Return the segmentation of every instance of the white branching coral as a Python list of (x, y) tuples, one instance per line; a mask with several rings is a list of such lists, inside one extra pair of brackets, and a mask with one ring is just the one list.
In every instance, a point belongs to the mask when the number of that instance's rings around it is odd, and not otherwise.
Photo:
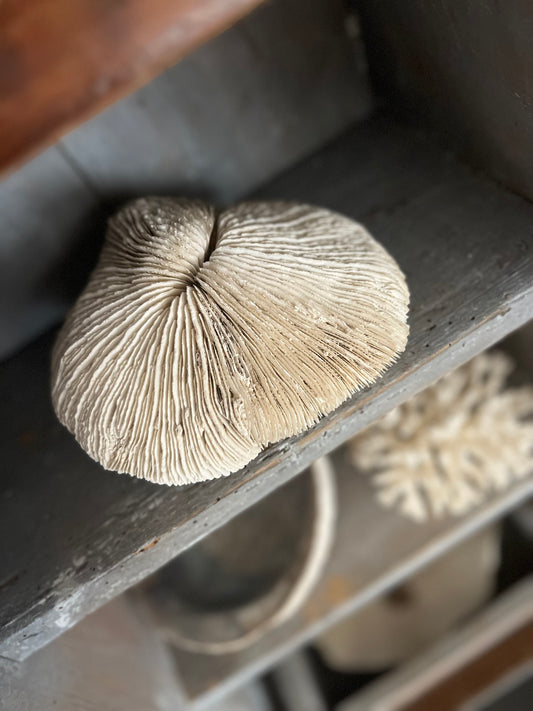
[(378, 499), (384, 506), (396, 508), (414, 521), (423, 521), (430, 517), (438, 518), (447, 514), (461, 515), (480, 503), (488, 493), (504, 489), (511, 483), (533, 471), (533, 386), (504, 390), (504, 384), (513, 366), (509, 357), (499, 352), (482, 354), (395, 409), (352, 440), (349, 445), (352, 462), (362, 471), (374, 474), (374, 482), (378, 489)]
[(303, 431), (361, 387), (373, 382), (406, 346), (409, 293), (403, 275), (392, 257), (357, 222), (328, 210), (291, 203), (244, 202), (217, 214), (213, 207), (202, 202), (175, 198), (145, 198), (127, 205), (111, 222), (99, 263), (59, 334), (52, 361), (52, 400), (59, 419), (72, 432), (83, 448), (106, 468), (167, 484), (185, 484), (224, 476), (244, 466), (268, 444)]

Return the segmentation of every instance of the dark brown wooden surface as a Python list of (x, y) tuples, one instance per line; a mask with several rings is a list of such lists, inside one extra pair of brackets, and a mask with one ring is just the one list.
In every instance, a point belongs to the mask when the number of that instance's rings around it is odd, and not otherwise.
[(166, 650), (153, 629), (138, 616), (124, 596), (104, 607), (25, 662), (20, 664), (0, 659), (0, 710), (7, 711), (183, 711), (185, 705)]
[(146, 82), (199, 45), (223, 30), (258, 4), (260, 0), (123, 0), (4, 0), (0, 5), (0, 165), (0, 171), (16, 164), (57, 139), (65, 132), (115, 100)]
[(2, 453), (0, 503), (0, 655), (21, 660), (57, 636), (93, 610), (148, 575), (197, 540), (302, 471), (316, 458), (330, 451), (384, 413), (530, 319), (533, 307), (533, 205), (470, 173), (420, 135), (404, 130), (382, 117), (358, 127), (260, 191), (261, 197), (305, 200), (336, 209), (359, 220), (390, 250), (406, 274), (411, 291), (410, 336), (405, 353), (375, 385), (355, 395), (303, 435), (271, 446), (243, 470), (225, 479), (181, 488), (167, 488), (107, 472), (91, 461), (54, 417), (49, 400), (49, 355), (51, 337), (43, 339), (0, 367), (0, 449)]

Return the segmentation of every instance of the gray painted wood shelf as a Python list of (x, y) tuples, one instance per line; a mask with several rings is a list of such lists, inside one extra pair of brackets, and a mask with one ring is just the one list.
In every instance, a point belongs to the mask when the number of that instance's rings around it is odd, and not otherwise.
[(419, 524), (411, 522), (395, 512), (384, 509), (376, 503), (371, 479), (354, 471), (344, 451), (339, 449), (333, 456), (337, 477), (339, 512), (335, 543), (332, 554), (321, 580), (300, 612), (290, 621), (241, 652), (234, 654), (211, 656), (174, 650), (174, 657), (183, 690), (193, 708), (216, 708), (217, 702), (227, 694), (268, 669), (281, 659), (377, 597), (405, 580), (422, 567), (533, 495), (533, 473), (504, 492), (491, 497), (483, 504), (466, 516)]
[(315, 458), (333, 449), (375, 419), (446, 372), (492, 344), (529, 319), (533, 304), (533, 205), (468, 171), (419, 135), (400, 128), (384, 117), (360, 125), (259, 192), (261, 196), (304, 200), (331, 207), (363, 221), (397, 259), (407, 276), (412, 291), (411, 334), (406, 352), (376, 385), (359, 393), (305, 434), (270, 447), (244, 470), (223, 480), (173, 490), (104, 471), (86, 456), (53, 416), (48, 398), (48, 355), (52, 336), (46, 336), (0, 367), (1, 448), (4, 454), (0, 502), (0, 534), (4, 543), (0, 556), (0, 656), (22, 660), (101, 605), (148, 575), (187, 547), (307, 467)]

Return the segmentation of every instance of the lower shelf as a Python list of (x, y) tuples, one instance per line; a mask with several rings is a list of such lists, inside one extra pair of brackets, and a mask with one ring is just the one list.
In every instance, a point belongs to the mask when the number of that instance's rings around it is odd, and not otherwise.
[(530, 708), (533, 683), (533, 578), (530, 577), (512, 588), (459, 630), (451, 633), (421, 656), (397, 671), (387, 675), (338, 707), (335, 711), (363, 711), (386, 708), (390, 711), (416, 711), (422, 709), (476, 709), (488, 711), (507, 711)]
[(336, 541), (333, 553), (322, 580), (298, 616), (241, 653), (222, 656), (193, 654), (176, 650), (174, 656), (183, 687), (189, 697), (201, 706), (214, 704), (216, 700), (257, 674), (264, 671), (302, 644), (312, 639), (340, 620), (406, 579), (413, 573), (489, 523), (497, 519), (533, 494), (533, 474), (515, 485), (504, 493), (494, 496), (476, 510), (460, 518), (422, 524), (416, 524), (377, 504), (370, 479), (353, 471), (342, 449), (333, 456), (338, 475), (339, 516)]

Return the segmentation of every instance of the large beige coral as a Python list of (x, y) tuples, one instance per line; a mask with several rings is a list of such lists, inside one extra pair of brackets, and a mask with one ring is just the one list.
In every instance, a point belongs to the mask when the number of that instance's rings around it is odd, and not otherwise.
[(374, 381), (405, 347), (408, 330), (406, 322), (409, 296), (404, 277), (391, 256), (356, 222), (330, 211), (299, 204), (247, 202), (217, 214), (213, 207), (198, 201), (173, 198), (147, 198), (129, 204), (111, 222), (100, 260), (89, 282), (64, 324), (54, 350), (52, 368), (52, 398), (56, 413), (88, 453), (107, 468), (166, 484), (186, 484), (226, 475), (244, 466), (268, 444), (302, 431), (336, 407), (354, 391)]
[(533, 387), (527, 386), (514, 389), (504, 389), (504, 384), (513, 366), (510, 358), (499, 352), (482, 354), (395, 409), (351, 441), (349, 446), (354, 464), (361, 470), (373, 473), (379, 500), (384, 506), (396, 508), (409, 518), (419, 521), (448, 514), (460, 515), (480, 503), (488, 493), (503, 489), (511, 483), (533, 471)]

